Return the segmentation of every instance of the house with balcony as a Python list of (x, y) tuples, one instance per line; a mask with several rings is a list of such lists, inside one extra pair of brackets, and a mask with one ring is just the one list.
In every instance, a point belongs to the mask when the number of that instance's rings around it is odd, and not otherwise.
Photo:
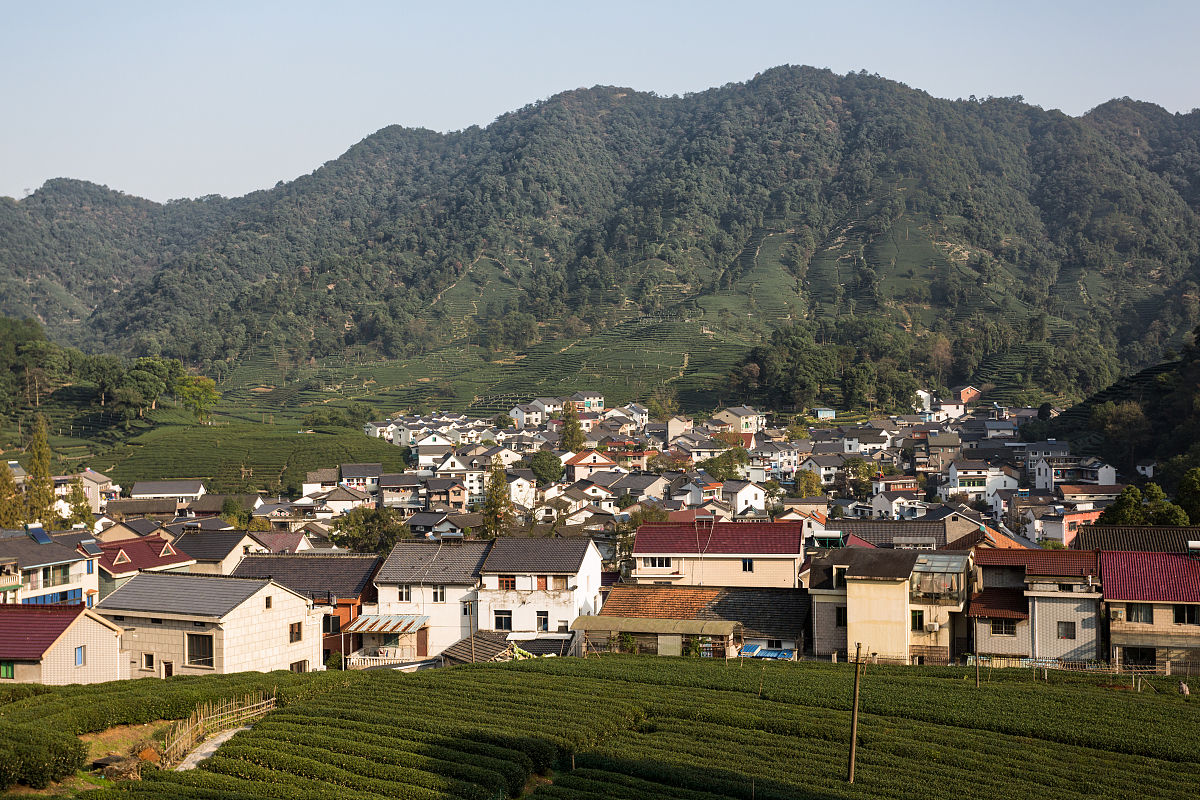
[(1100, 565), (1096, 553), (1089, 551), (1011, 549), (981, 549), (974, 552), (974, 591), (968, 612), (972, 628), (973, 651), (979, 654), (1044, 660), (1091, 661), (1104, 657), (1102, 646)]
[(322, 666), (322, 612), (313, 610), (312, 601), (272, 580), (178, 573), (139, 573), (95, 606), (97, 613), (124, 631), (123, 642), (128, 677), (171, 677), (175, 675), (229, 674), (234, 672), (288, 670), (301, 673)]
[(589, 537), (536, 539), (501, 538), (494, 541), (481, 566), (477, 608), (478, 626), (483, 629), (514, 632), (551, 632), (570, 633), (570, 623), (579, 616), (595, 614), (601, 607), (600, 581), (602, 560), (599, 550)]
[(719, 522), (698, 519), (692, 522), (645, 523), (636, 531), (633, 551), (634, 563), (631, 578), (636, 584), (654, 584), (775, 588), (795, 588), (801, 586), (799, 576), (804, 557), (805, 522)]
[(1136, 667), (1153, 667), (1169, 674), (1195, 674), (1200, 665), (1200, 552), (1193, 550), (1188, 553), (1172, 553), (1133, 551), (1100, 552), (1101, 574), (1104, 580), (1103, 597), (1109, 618), (1108, 659), (1114, 665)]
[[(61, 605), (82, 604), (90, 608), (98, 599), (99, 583), (96, 562), (100, 553), (98, 544), (87, 531), (51, 536), (39, 525), (30, 525), (27, 531), (0, 531), (0, 560), (9, 562), (6, 594), (16, 603), (34, 605)], [(12, 574), (14, 563), (19, 576), (19, 586), (12, 588), (17, 582)]]
[(1092, 456), (1079, 456), (1063, 455), (1061, 456), (1044, 456), (1036, 459), (1033, 466), (1033, 484), (1035, 489), (1053, 492), (1059, 484), (1104, 486), (1117, 484), (1117, 473), (1116, 468)]
[(907, 664), (948, 664), (969, 645), (969, 628), (963, 615), (967, 600), (972, 558), (970, 553), (852, 548), (835, 550), (811, 560), (809, 593), (812, 600), (814, 654), (820, 656), (845, 658), (861, 645), (863, 655), (884, 662)]
[(1019, 482), (1016, 471), (1008, 467), (991, 465), (984, 461), (957, 459), (947, 468), (946, 481), (938, 487), (938, 494), (944, 503), (952, 496), (961, 494), (966, 496), (969, 503), (990, 499), (997, 491), (1017, 489)]
[(38, 683), (48, 685), (85, 684), (113, 681), (128, 677), (121, 648), (122, 629), (82, 605), (46, 605), (0, 604), (0, 686), (10, 683)]

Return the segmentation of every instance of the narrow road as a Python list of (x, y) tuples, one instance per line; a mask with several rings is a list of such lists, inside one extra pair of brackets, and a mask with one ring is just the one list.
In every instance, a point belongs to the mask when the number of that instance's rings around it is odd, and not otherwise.
[(176, 771), (183, 771), (196, 768), (201, 762), (214, 754), (218, 747), (237, 733), (249, 729), (248, 726), (223, 731), (205, 740), (194, 750), (176, 767)]

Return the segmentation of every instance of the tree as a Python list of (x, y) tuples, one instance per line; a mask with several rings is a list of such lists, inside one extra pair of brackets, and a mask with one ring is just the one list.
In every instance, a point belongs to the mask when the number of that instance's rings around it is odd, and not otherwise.
[(51, 454), (48, 442), (47, 422), (44, 415), (38, 414), (29, 447), (31, 455), (30, 465), (25, 482), (25, 491), (26, 509), (25, 518), (27, 522), (40, 522), (48, 527), (53, 521), (52, 512), (54, 501), (52, 472), (50, 466)]
[(1140, 490), (1134, 486), (1128, 486), (1121, 493), (1116, 500), (1103, 511), (1097, 520), (1096, 524), (1103, 525), (1143, 525), (1147, 524), (1146, 510), (1143, 504), (1143, 496)]
[(1159, 526), (1176, 526), (1187, 525), (1189, 521), (1188, 515), (1184, 509), (1170, 502), (1161, 488), (1155, 483), (1147, 483), (1143, 493), (1143, 500), (1145, 501), (1144, 512), (1147, 524)]
[(223, 502), (219, 516), (223, 520), (232, 525), (237, 529), (248, 529), (248, 526), (251, 521), (251, 515), (237, 499), (233, 497), (226, 497)]
[(220, 400), (220, 393), (216, 390), (214, 381), (206, 376), (189, 375), (181, 378), (177, 384), (176, 391), (185, 406), (191, 410), (200, 421), (207, 418), (211, 409)]
[(94, 520), (91, 505), (87, 497), (80, 477), (76, 476), (71, 480), (67, 501), (69, 509), (69, 515), (63, 520), (67, 527), (91, 527)]
[(20, 524), (24, 516), (23, 499), (18, 491), (13, 473), (5, 461), (0, 461), (0, 529), (14, 529)]
[(816, 497), (825, 495), (825, 487), (820, 476), (813, 472), (808, 470), (798, 470), (796, 473), (795, 486), (794, 490), (799, 497)]
[(530, 458), (530, 467), (540, 485), (545, 486), (558, 482), (563, 475), (564, 467), (561, 459), (552, 452), (547, 450), (539, 450)]
[(507, 414), (498, 414), (493, 419), (493, 424), (498, 428), (502, 429), (515, 427), (515, 420)]
[(487, 538), (495, 538), (512, 527), (515, 515), (505, 471), (501, 462), (497, 460), (493, 465), (486, 486), (484, 503), (482, 508), (484, 532)]
[(649, 414), (655, 421), (664, 422), (676, 415), (680, 410), (675, 389), (661, 385), (651, 396), (647, 401), (647, 410)]
[(388, 553), (399, 539), (409, 538), (412, 534), (397, 510), (360, 506), (337, 518), (334, 523), (335, 533), (333, 538), (336, 545), (358, 552)]
[(564, 403), (562, 417), (562, 429), (560, 446), (565, 450), (575, 453), (583, 449), (585, 439), (577, 411), (573, 402), (568, 401)]
[(1175, 495), (1176, 502), (1188, 515), (1190, 524), (1200, 525), (1200, 468), (1192, 468), (1185, 473), (1178, 485)]

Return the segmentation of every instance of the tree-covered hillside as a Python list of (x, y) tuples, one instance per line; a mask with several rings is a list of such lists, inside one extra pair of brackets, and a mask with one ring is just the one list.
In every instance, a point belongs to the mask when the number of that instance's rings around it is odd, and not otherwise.
[[(865, 315), (884, 320), (892, 338), (886, 366), (936, 382), (991, 381), (1018, 391), (1039, 385), (1067, 397), (1083, 397), (1131, 369), (1154, 362), (1200, 320), (1200, 114), (1177, 115), (1131, 100), (1115, 100), (1078, 119), (1027, 105), (1018, 98), (946, 101), (875, 76), (782, 66), (738, 84), (671, 99), (610, 86), (567, 92), (499, 118), (492, 125), (446, 134), (392, 127), (378, 131), (309, 176), (237, 199), (207, 198), (158, 205), (82, 182), (56, 179), (20, 202), (0, 200), (0, 315), (39, 317), (57, 340), (89, 349), (178, 357), (219, 378), (254, 352), (296, 365), (347, 352), (404, 359), (456, 342), (480, 346), (488, 355), (523, 351), (545, 339), (577, 340), (642, 316), (659, 315), (751, 340), (794, 325), (805, 340), (857, 348), (832, 362), (837, 385), (874, 350), (851, 339)], [(798, 398), (793, 381), (787, 387), (740, 387)]]

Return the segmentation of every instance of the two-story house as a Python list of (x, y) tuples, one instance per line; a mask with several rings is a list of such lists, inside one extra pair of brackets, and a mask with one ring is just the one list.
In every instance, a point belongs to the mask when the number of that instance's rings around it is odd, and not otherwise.
[(751, 407), (745, 406), (738, 406), (724, 409), (714, 414), (714, 418), (730, 425), (734, 433), (758, 433), (766, 428), (766, 416)]
[(1169, 662), (1171, 673), (1193, 673), (1200, 668), (1200, 561), (1193, 552), (1189, 554), (1134, 551), (1101, 552), (1101, 575), (1104, 581), (1103, 594), (1109, 617), (1109, 661), (1117, 665), (1166, 667)]
[(749, 523), (725, 523), (699, 519), (693, 522), (645, 523), (636, 531), (633, 552), (635, 562), (631, 577), (635, 583), (777, 588), (800, 587), (799, 573), (804, 559), (805, 522)]
[(1017, 489), (1019, 482), (1014, 470), (1006, 467), (991, 465), (984, 461), (969, 460), (960, 458), (951, 463), (947, 471), (947, 479), (938, 489), (938, 493), (943, 501), (954, 495), (966, 495), (968, 503), (990, 499), (997, 491)]
[(99, 543), (100, 555), (98, 559), (99, 575), (99, 600), (105, 598), (139, 572), (186, 572), (197, 563), (190, 555), (176, 550), (172, 543), (160, 535), (153, 534), (116, 541)]
[(587, 538), (520, 539), (502, 538), (494, 541), (480, 569), (481, 584), (478, 590), (478, 627), (499, 631), (545, 631), (568, 632), (570, 624), (577, 616), (596, 614), (601, 607), (600, 578), (602, 559), (596, 545)]
[[(40, 525), (30, 525), (28, 531), (11, 531), (0, 533), (0, 560), (14, 561), (20, 577), (13, 601), (22, 604), (42, 605), (81, 604), (91, 607), (98, 598), (99, 584), (96, 563), (99, 553), (99, 546), (88, 532), (54, 536), (48, 535)], [(12, 586), (17, 582), (10, 576), (8, 586)], [(5, 594), (12, 596), (13, 589), (9, 588)]]
[(322, 613), (314, 611), (310, 600), (271, 580), (177, 573), (139, 573), (96, 606), (97, 613), (123, 629), (129, 677), (169, 677), (182, 674), (224, 674), (246, 671), (266, 672), (285, 669), (304, 673), (321, 665)]

